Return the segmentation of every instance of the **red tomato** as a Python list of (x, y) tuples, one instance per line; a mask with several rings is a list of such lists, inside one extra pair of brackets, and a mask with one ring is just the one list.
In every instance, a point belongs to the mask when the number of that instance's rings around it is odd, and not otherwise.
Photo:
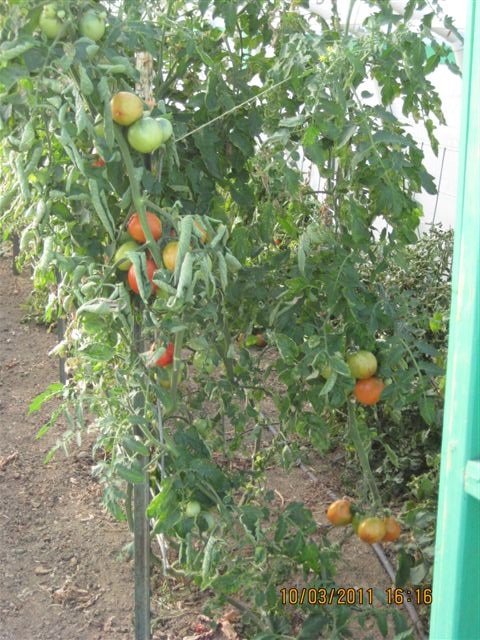
[[(138, 242), (142, 243), (146, 242), (146, 238), (140, 222), (139, 214), (135, 212), (130, 218), (127, 228), (129, 235)], [(157, 216), (148, 211), (146, 213), (147, 223), (154, 239), (157, 240), (162, 236), (162, 226), (161, 222)]]
[[(134, 293), (138, 294), (139, 290), (136, 276), (133, 263), (128, 270), (128, 282), (131, 288)], [(153, 276), (157, 268), (153, 260), (147, 259), (147, 272), (148, 278), (153, 288), (153, 292), (157, 291), (157, 286), (153, 284)]]
[(173, 362), (174, 350), (174, 345), (171, 341), (167, 346), (164, 352), (156, 362), (156, 366), (165, 367), (169, 365)]
[(358, 380), (356, 384), (355, 383), (354, 394), (355, 398), (362, 404), (367, 405), (373, 405), (377, 404), (385, 386), (381, 379), (374, 377), (370, 377), (370, 378)]
[(100, 157), (97, 158), (97, 159), (93, 161), (91, 166), (94, 168), (103, 168), (105, 165), (106, 164), (104, 159)]

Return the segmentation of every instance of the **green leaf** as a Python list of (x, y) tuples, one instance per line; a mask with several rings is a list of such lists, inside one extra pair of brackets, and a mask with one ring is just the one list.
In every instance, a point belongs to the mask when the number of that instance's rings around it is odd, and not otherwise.
[(94, 90), (94, 87), (92, 82), (86, 71), (82, 65), (79, 65), (78, 67), (80, 82), (80, 88), (82, 92), (86, 97), (92, 94)]
[(150, 452), (149, 448), (137, 437), (127, 435), (123, 437), (122, 443), (125, 448), (131, 455), (136, 453), (145, 456), (149, 456)]
[(406, 553), (402, 550), (401, 550), (398, 557), (398, 566), (395, 578), (395, 586), (400, 588), (404, 587), (410, 578), (410, 571), (413, 564), (412, 557)]
[(394, 640), (413, 640), (415, 636), (413, 631), (411, 627), (404, 614), (403, 614), (395, 607), (391, 613), (394, 622), (394, 626), (395, 632)]
[(372, 608), (371, 610), (375, 619), (377, 623), (378, 628), (383, 637), (386, 638), (388, 634), (388, 626), (387, 613), (384, 609), (380, 609)]
[(339, 149), (346, 145), (350, 140), (353, 135), (357, 129), (357, 125), (349, 125), (344, 128), (338, 140), (336, 140), (336, 148)]
[(202, 159), (210, 173), (216, 178), (220, 180), (222, 179), (222, 174), (220, 170), (218, 155), (218, 150), (221, 146), (221, 142), (211, 126), (207, 129), (203, 129), (194, 134), (193, 136), (196, 146), (200, 152)]
[(420, 409), (420, 413), (425, 422), (431, 427), (435, 422), (436, 412), (436, 406), (434, 400), (431, 398), (425, 397), (420, 400), (419, 405)]
[(299, 635), (297, 636), (298, 640), (316, 640), (324, 634), (320, 633), (323, 631), (329, 622), (329, 617), (324, 613), (317, 613), (310, 614), (302, 625)]
[(398, 456), (394, 451), (387, 443), (383, 443), (383, 445), (388, 457), (392, 464), (395, 468), (399, 468), (400, 464), (400, 462)]
[(427, 574), (428, 568), (424, 563), (420, 563), (411, 568), (410, 573), (410, 582), (414, 585), (421, 585), (424, 580)]
[(132, 484), (141, 484), (145, 482), (145, 474), (143, 470), (139, 466), (139, 465), (128, 467), (122, 464), (118, 463), (113, 467), (115, 471), (119, 477), (128, 482)]
[(160, 489), (156, 496), (151, 501), (147, 509), (147, 515), (150, 517), (157, 517), (164, 512), (169, 503), (175, 499), (175, 493), (173, 489), (173, 478), (167, 478), (162, 481)]
[(337, 376), (336, 372), (332, 372), (332, 373), (328, 378), (322, 388), (319, 394), (320, 396), (324, 396), (328, 394), (333, 388), (334, 387), (337, 380)]
[(59, 394), (63, 389), (64, 385), (60, 383), (53, 383), (43, 392), (35, 397), (33, 401), (29, 404), (28, 413), (31, 414), (39, 410), (43, 405), (43, 404)]
[(318, 128), (313, 125), (309, 125), (305, 130), (303, 135), (302, 142), (302, 146), (310, 146), (316, 142), (319, 136), (320, 132)]
[(130, 257), (132, 264), (133, 264), (138, 288), (142, 300), (147, 301), (152, 291), (151, 283), (150, 283), (147, 272), (147, 264), (145, 252), (132, 252)]
[(97, 213), (100, 220), (112, 240), (115, 241), (115, 224), (109, 211), (104, 208), (100, 196), (99, 188), (97, 182), (91, 178), (88, 182), (88, 186), (92, 197), (92, 203), (94, 208)]
[(405, 136), (388, 131), (384, 130), (380, 130), (373, 134), (373, 139), (375, 143), (380, 143), (384, 144), (389, 145), (393, 144), (403, 146), (411, 146), (414, 142)]
[(276, 344), (282, 359), (289, 364), (294, 364), (295, 359), (298, 355), (298, 348), (296, 344), (289, 336), (282, 334), (277, 334), (275, 337)]
[(80, 348), (79, 351), (91, 360), (99, 362), (106, 362), (112, 359), (114, 355), (114, 352), (112, 348), (105, 344), (99, 343), (91, 343)]

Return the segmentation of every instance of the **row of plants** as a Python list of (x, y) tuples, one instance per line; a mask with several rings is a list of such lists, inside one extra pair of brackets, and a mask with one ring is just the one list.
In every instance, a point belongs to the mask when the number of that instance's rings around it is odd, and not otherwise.
[[(413, 498), (435, 499), (435, 447), (439, 440), (444, 367), (449, 258), (424, 268), (425, 282), (409, 263), (426, 259), (414, 245), (421, 212), (415, 193), (436, 189), (423, 164), (423, 152), (390, 106), (400, 96), (404, 113), (423, 120), (434, 147), (434, 118), (443, 123), (439, 99), (428, 77), (448, 52), (431, 33), (432, 12), (413, 30), (408, 19), (425, 3), (410, 0), (403, 16), (394, 14), (388, 2), (370, 2), (373, 12), (355, 38), (341, 28), (334, 4), (331, 25), (313, 16), (304, 2), (167, 2), (164, 10), (128, 0), (104, 7), (92, 1), (46, 3), (9, 1), (9, 13), (1, 17), (0, 63), (2, 196), (0, 210), (4, 237), (19, 233), (23, 262), (34, 266), (34, 285), (46, 293), (45, 319), (67, 318), (66, 335), (53, 354), (68, 357), (73, 374), (65, 385), (53, 385), (32, 403), (32, 411), (54, 396), (62, 399), (40, 437), (62, 418), (67, 426), (49, 458), (91, 430), (96, 434), (94, 472), (104, 487), (104, 503), (116, 517), (132, 525), (132, 486), (144, 480), (143, 458), (147, 456), (153, 497), (148, 509), (153, 534), (164, 534), (171, 544), (170, 571), (211, 594), (217, 604), (234, 603), (242, 612), (247, 636), (258, 639), (348, 637), (353, 618), (362, 624), (372, 616), (385, 637), (390, 617), (400, 638), (408, 635), (408, 624), (379, 591), (374, 606), (305, 609), (301, 621), (282, 605), (278, 589), (300, 575), (307, 588), (332, 585), (340, 549), (300, 502), (278, 505), (274, 492), (263, 490), (267, 461), (277, 455), (288, 470), (299, 452), (344, 446), (347, 458), (357, 461), (354, 496), (362, 539), (372, 542), (385, 536), (362, 534), (370, 523), (394, 522), (388, 503), (407, 482)], [(431, 559), (425, 551), (434, 516), (430, 502), (424, 513), (406, 503), (402, 534), (393, 544), (401, 553), (397, 583), (429, 584)], [(298, 167), (302, 155), (316, 166), (326, 185), (322, 194), (314, 193)], [(361, 84), (373, 77), (381, 88), (382, 104), (370, 105)], [(442, 293), (422, 301), (435, 278)], [(273, 417), (280, 435), (272, 441), (266, 435)], [(270, 345), (269, 360), (250, 345)], [(419, 468), (407, 464), (412, 450), (418, 451)], [(264, 412), (266, 399), (275, 406), (275, 417)], [(434, 253), (435, 238), (419, 246)], [(424, 39), (430, 39), (434, 54), (426, 54)]]

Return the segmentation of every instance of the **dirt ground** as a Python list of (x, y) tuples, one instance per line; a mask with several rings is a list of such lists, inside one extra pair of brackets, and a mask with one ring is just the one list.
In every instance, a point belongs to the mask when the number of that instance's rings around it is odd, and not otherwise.
[[(102, 507), (100, 486), (90, 475), (91, 460), (89, 444), (85, 444), (68, 458), (59, 455), (47, 466), (42, 461), (57, 437), (55, 428), (39, 441), (35, 439), (36, 432), (49, 417), (53, 404), (46, 404), (40, 412), (28, 416), (28, 407), (32, 399), (58, 378), (58, 362), (47, 354), (56, 342), (56, 336), (43, 327), (22, 323), (25, 312), (25, 302), (31, 290), (31, 284), (27, 275), (14, 277), (11, 272), (11, 258), (4, 256), (0, 258), (0, 450), (0, 564), (2, 571), (0, 582), (0, 640), (116, 640), (133, 637), (133, 564), (122, 556), (122, 550), (132, 540), (126, 525), (117, 523)], [(155, 576), (152, 608), (155, 640), (179, 640), (208, 637), (195, 634), (201, 623), (202, 597), (185, 586), (165, 583), (161, 576)], [(312, 511), (320, 524), (325, 524), (325, 508), (331, 500), (330, 490), (341, 494), (337, 461), (334, 457), (313, 464), (312, 470), (321, 479), (320, 483), (312, 482), (300, 468), (288, 476), (271, 476), (270, 480), (284, 500), (302, 499)], [(353, 537), (348, 544), (336, 577), (338, 584), (348, 587), (389, 587), (391, 583), (368, 546)], [(374, 628), (357, 633), (358, 640), (381, 638)], [(215, 638), (227, 637), (236, 640), (249, 640), (236, 635), (215, 634)]]

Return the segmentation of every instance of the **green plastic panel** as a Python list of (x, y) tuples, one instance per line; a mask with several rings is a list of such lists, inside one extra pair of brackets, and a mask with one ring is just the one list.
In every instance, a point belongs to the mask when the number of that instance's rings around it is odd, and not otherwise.
[(480, 640), (480, 393), (480, 2), (470, 0), (464, 56), (462, 130), (455, 233), (453, 273), (446, 393), (441, 462), (440, 481), (430, 633), (430, 640)]

